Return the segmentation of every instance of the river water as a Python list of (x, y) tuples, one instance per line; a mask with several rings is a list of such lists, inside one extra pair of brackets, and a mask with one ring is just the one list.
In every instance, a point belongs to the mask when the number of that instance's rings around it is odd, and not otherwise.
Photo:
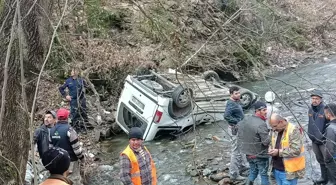
[[(169, 135), (163, 136), (153, 141), (144, 143), (151, 152), (156, 164), (158, 172), (158, 185), (172, 185), (215, 184), (206, 178), (192, 177), (186, 172), (186, 167), (190, 164), (198, 166), (204, 166), (212, 171), (217, 170), (224, 169), (228, 166), (230, 153), (228, 136), (226, 130), (227, 126), (223, 121), (211, 124), (206, 124), (197, 126), (196, 131), (181, 135), (173, 139)], [(272, 89), (278, 96), (276, 99), (276, 105), (282, 115), (286, 116), (291, 122), (296, 124), (300, 123), (306, 129), (308, 118), (307, 113), (310, 100), (309, 91), (315, 88), (323, 90), (325, 96), (324, 100), (327, 104), (335, 99), (334, 92), (336, 88), (336, 61), (334, 62), (319, 64), (313, 64), (296, 70), (278, 74), (267, 80), (268, 83), (261, 81), (252, 82), (241, 85), (257, 93), (262, 97), (268, 91)], [(105, 159), (109, 159), (116, 170), (113, 176), (118, 177), (118, 163), (114, 163), (118, 160), (119, 153), (127, 146), (128, 142), (127, 136), (122, 134), (116, 138), (102, 143), (106, 152)], [(306, 178), (299, 180), (299, 184), (313, 184), (311, 179), (317, 178), (320, 175), (319, 166), (311, 149), (311, 145), (310, 140), (306, 137), (305, 141), (306, 157)], [(221, 141), (215, 141), (207, 138), (213, 136), (217, 136)], [(191, 143), (196, 143), (194, 150)]]

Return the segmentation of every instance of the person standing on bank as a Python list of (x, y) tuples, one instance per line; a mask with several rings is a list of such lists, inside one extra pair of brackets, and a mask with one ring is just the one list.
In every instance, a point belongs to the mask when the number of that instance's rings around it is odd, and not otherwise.
[(269, 130), (266, 123), (267, 115), (267, 107), (265, 103), (260, 101), (254, 102), (255, 115), (249, 115), (245, 117), (243, 121), (238, 124), (238, 143), (241, 147), (242, 153), (246, 154), (247, 160), (249, 163), (250, 170), (247, 182), (247, 185), (253, 185), (254, 181), (257, 177), (259, 173), (261, 177), (261, 185), (269, 185), (269, 181), (268, 172), (269, 161), (268, 148), (271, 141), (270, 139)]
[(336, 104), (334, 103), (330, 103), (325, 106), (324, 111), (326, 119), (330, 121), (327, 126), (325, 132), (325, 150), (324, 152), (325, 164), (328, 171), (328, 179), (329, 181), (327, 185), (336, 185), (336, 114)]
[[(86, 105), (85, 90), (86, 85), (85, 80), (78, 76), (80, 71), (79, 68), (73, 68), (71, 72), (71, 75), (59, 89), (59, 90), (61, 94), (66, 100), (70, 102), (71, 111), (71, 125), (77, 130), (86, 129), (87, 126), (91, 126), (88, 123), (87, 109)], [(68, 90), (69, 94), (67, 96), (64, 89), (68, 88)]]
[(132, 127), (129, 132), (129, 144), (123, 152), (121, 153), (120, 158), (121, 169), (120, 172), (120, 178), (124, 185), (156, 185), (157, 183), (156, 168), (153, 160), (150, 153), (147, 148), (143, 144), (143, 134), (142, 130), (138, 127)]
[(55, 126), (56, 120), (56, 114), (54, 111), (50, 110), (45, 112), (44, 121), (43, 123), (39, 128), (35, 130), (34, 135), (34, 140), (33, 138), (34, 144), (38, 145), (37, 146), (37, 148), (40, 158), (42, 158), (43, 153), (47, 151), (49, 148), (49, 141), (50, 129)]
[[(50, 131), (50, 147), (58, 147), (63, 149), (67, 151), (70, 157), (71, 162), (70, 165), (69, 171), (70, 175), (69, 178), (75, 182), (79, 181), (80, 175), (77, 175), (82, 172), (83, 168), (82, 168), (85, 162), (85, 158), (79, 140), (79, 138), (76, 132), (68, 123), (69, 112), (67, 109), (61, 108), (57, 111), (57, 118), (58, 120), (56, 124)], [(79, 161), (80, 159), (80, 163), (79, 165)]]
[(278, 185), (296, 185), (299, 178), (303, 178), (305, 173), (305, 162), (303, 138), (303, 130), (289, 122), (284, 118), (278, 114), (273, 113), (270, 120), (270, 124), (273, 130), (272, 135), (271, 145), (268, 154), (272, 156), (272, 160), (270, 168), (275, 178)]
[(328, 181), (328, 175), (324, 160), (324, 155), (325, 145), (323, 145), (323, 141), (324, 139), (323, 134), (325, 130), (327, 122), (328, 122), (324, 114), (324, 109), (325, 105), (322, 101), (323, 97), (322, 92), (318, 90), (314, 90), (311, 95), (311, 106), (309, 109), (308, 114), (309, 118), (308, 127), (308, 135), (312, 142), (312, 148), (317, 160), (320, 165), (321, 171), (321, 177), (318, 179), (314, 181), (314, 183), (319, 184), (326, 184)]
[(244, 119), (244, 113), (242, 107), (240, 103), (240, 94), (239, 90), (240, 90), (237, 86), (233, 86), (229, 88), (230, 98), (227, 102), (225, 111), (224, 115), (224, 119), (228, 122), (229, 125), (228, 132), (231, 138), (231, 149), (230, 172), (230, 179), (233, 180), (245, 180), (245, 178), (241, 176), (240, 175), (240, 171), (243, 171), (248, 168), (246, 165), (246, 161), (245, 156), (241, 156), (241, 150), (237, 143), (237, 137), (238, 129), (237, 124)]

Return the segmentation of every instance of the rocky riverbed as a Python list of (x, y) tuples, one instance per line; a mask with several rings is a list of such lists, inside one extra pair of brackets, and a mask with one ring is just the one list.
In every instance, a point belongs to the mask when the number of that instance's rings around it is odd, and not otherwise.
[[(227, 125), (224, 121), (223, 122), (209, 123), (197, 126), (195, 131), (175, 136), (169, 135), (159, 136), (156, 140), (145, 143), (151, 152), (156, 163), (158, 171), (159, 184), (166, 185), (182, 184), (186, 185), (199, 184), (239, 184), (239, 182), (230, 182), (228, 175), (228, 169), (230, 158), (230, 146), (229, 137), (227, 133)], [(327, 63), (310, 65), (294, 71), (276, 75), (273, 79), (268, 79), (268, 84), (262, 81), (244, 84), (242, 85), (263, 96), (265, 92), (271, 89), (275, 91), (278, 96), (276, 104), (282, 114), (287, 117), (290, 121), (296, 124), (300, 123), (305, 129), (307, 124), (307, 112), (309, 104), (309, 91), (315, 88), (322, 89), (325, 93), (325, 102), (330, 102), (336, 99), (334, 95), (336, 87), (336, 77), (332, 74), (336, 69), (336, 63), (332, 60)], [(105, 184), (102, 182), (115, 182), (118, 177), (119, 167), (117, 162), (119, 154), (127, 144), (127, 136), (123, 134), (113, 139), (100, 143), (105, 153), (100, 155), (103, 160), (108, 159), (110, 168), (104, 168), (103, 172), (90, 177), (88, 182), (92, 185), (101, 184)], [(319, 177), (319, 168), (311, 148), (310, 140), (306, 137), (305, 139), (306, 159), (307, 159), (305, 179), (300, 179), (299, 184), (312, 184), (312, 179)]]
[[(186, 185), (199, 184), (242, 184), (242, 182), (231, 182), (228, 177), (228, 168), (230, 160), (230, 146), (229, 137), (227, 133), (227, 123), (223, 122), (208, 123), (197, 126), (195, 131), (191, 131), (183, 134), (179, 133), (169, 133), (159, 136), (153, 141), (144, 143), (152, 153), (158, 170), (158, 185), (175, 185), (182, 184)], [(315, 88), (323, 89), (325, 97), (325, 102), (335, 101), (336, 79), (333, 71), (336, 71), (336, 60), (331, 59), (324, 63), (314, 64), (295, 70), (279, 73), (272, 78), (268, 78), (267, 82), (261, 81), (246, 83), (241, 85), (257, 93), (262, 97), (267, 91), (272, 90), (277, 94), (276, 105), (280, 112), (292, 122), (296, 124), (300, 123), (305, 129), (307, 124), (307, 112), (309, 104), (309, 91)], [(82, 138), (96, 138), (96, 140), (85, 140), (84, 146), (89, 157), (86, 173), (87, 181), (88, 185), (98, 185), (122, 184), (118, 179), (119, 167), (118, 159), (121, 151), (127, 146), (128, 142), (127, 136), (123, 133), (104, 141), (100, 141), (96, 134), (101, 130), (91, 132)], [(312, 180), (319, 176), (319, 168), (311, 148), (310, 140), (306, 136), (305, 140), (306, 158), (306, 175), (304, 179), (299, 180), (299, 184), (312, 184)]]

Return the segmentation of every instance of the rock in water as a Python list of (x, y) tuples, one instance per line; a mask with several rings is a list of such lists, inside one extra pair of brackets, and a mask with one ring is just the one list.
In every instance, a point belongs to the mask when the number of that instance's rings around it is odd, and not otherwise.
[(211, 174), (211, 170), (206, 168), (206, 169), (203, 170), (203, 176), (207, 176)]
[(214, 174), (210, 176), (210, 179), (216, 182), (218, 182), (225, 178), (228, 178), (230, 176), (228, 174), (224, 172), (219, 172), (221, 173)]
[(119, 174), (119, 169), (116, 169), (112, 166), (106, 165), (102, 165), (97, 168), (92, 170), (92, 172), (88, 174), (87, 180), (88, 184), (93, 185), (123, 185), (123, 183), (118, 179), (119, 177), (118, 172)]

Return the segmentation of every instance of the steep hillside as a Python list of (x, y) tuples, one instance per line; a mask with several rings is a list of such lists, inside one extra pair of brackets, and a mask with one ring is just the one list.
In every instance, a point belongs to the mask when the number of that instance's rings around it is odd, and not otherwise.
[(143, 0), (139, 1), (127, 0), (91, 0), (77, 1), (69, 0), (67, 5), (61, 0), (55, 7), (53, 22), (57, 21), (61, 16), (63, 7), (67, 10), (53, 48), (52, 56), (48, 64), (49, 76), (53, 78), (55, 83), (62, 83), (67, 71), (72, 64), (79, 65), (84, 70), (83, 75), (88, 76), (96, 87), (103, 101), (115, 103), (122, 88), (123, 81), (126, 75), (142, 67), (150, 67), (162, 70), (179, 67), (184, 73), (199, 73), (209, 69), (216, 70), (222, 78), (230, 80), (245, 80), (260, 78), (260, 71), (267, 69), (278, 70), (304, 62), (306, 57), (319, 57), (330, 53), (335, 47), (336, 28), (335, 13), (336, 1), (330, 0), (321, 1), (315, 0), (306, 0), (302, 1), (288, 0), (277, 1), (271, 0), (258, 1), (254, 0), (166, 0)]

